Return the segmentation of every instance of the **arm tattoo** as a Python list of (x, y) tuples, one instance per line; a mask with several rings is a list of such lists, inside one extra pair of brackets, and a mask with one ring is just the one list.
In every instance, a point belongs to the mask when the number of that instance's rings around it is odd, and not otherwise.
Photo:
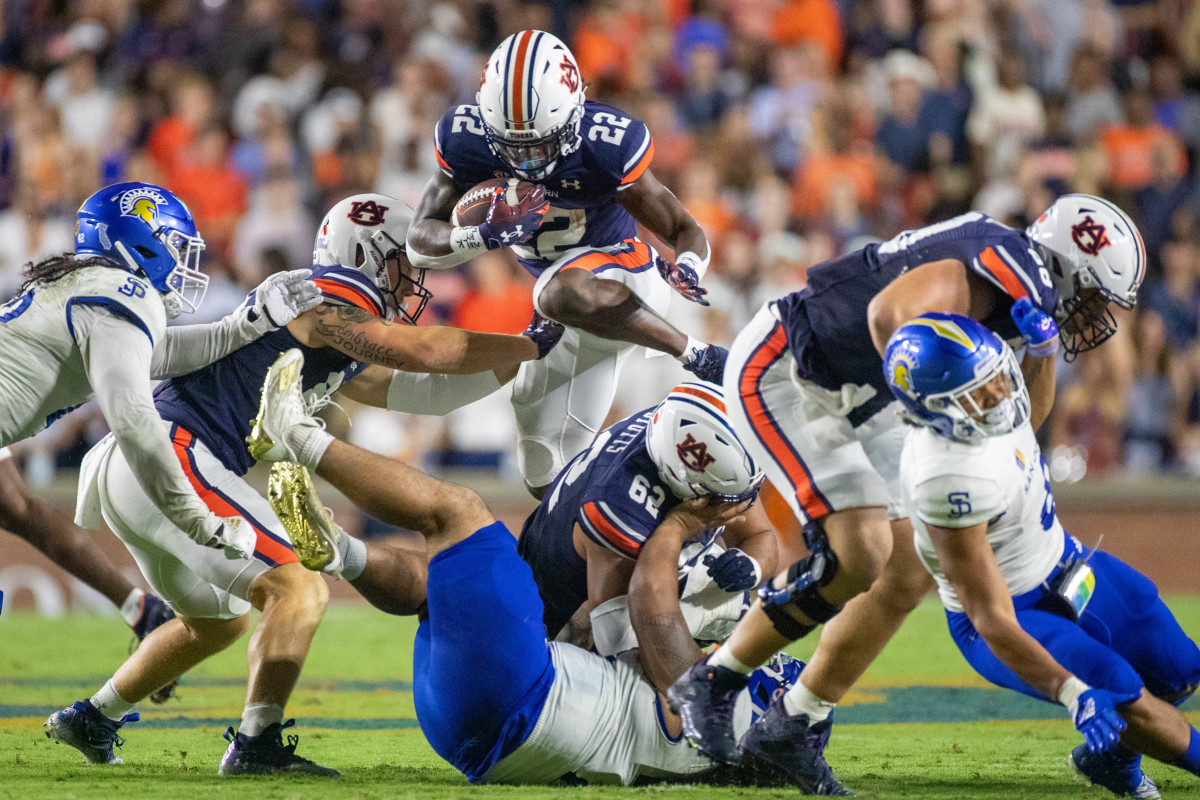
[(377, 326), (389, 327), (393, 324), (358, 307), (322, 304), (315, 309), (317, 317), (315, 331), (327, 344), (358, 360), (382, 365), (395, 369), (402, 369), (405, 363), (401, 354), (394, 348), (379, 344), (370, 333)]
[(555, 637), (555, 641), (570, 643), (586, 650), (591, 650), (594, 644), (592, 634), (589, 605), (585, 602), (564, 626)]
[(650, 679), (663, 692), (668, 687), (694, 664), (700, 654), (699, 649), (693, 640), (683, 615), (677, 610), (639, 618), (639, 655)]

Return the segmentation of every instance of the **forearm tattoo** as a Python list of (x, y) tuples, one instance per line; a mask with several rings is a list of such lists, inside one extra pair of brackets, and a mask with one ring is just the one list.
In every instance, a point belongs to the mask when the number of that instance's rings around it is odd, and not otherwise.
[(334, 306), (326, 304), (315, 308), (317, 318), (315, 333), (329, 345), (360, 361), (378, 364), (394, 369), (403, 369), (405, 362), (400, 351), (376, 342), (371, 330), (377, 326), (390, 327), (392, 323), (357, 307), (347, 306)]
[(659, 688), (664, 690), (693, 665), (700, 653), (691, 635), (683, 615), (677, 610), (639, 618), (639, 643), (641, 659), (651, 681)]

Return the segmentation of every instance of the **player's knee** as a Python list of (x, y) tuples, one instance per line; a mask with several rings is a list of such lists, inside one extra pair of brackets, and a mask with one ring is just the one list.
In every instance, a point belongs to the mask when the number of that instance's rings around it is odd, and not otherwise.
[(491, 523), (493, 519), (486, 505), (476, 492), (468, 488), (452, 484), (443, 484), (440, 490), (435, 516), (435, 532), (442, 536), (465, 536)]
[(829, 545), (819, 521), (805, 527), (805, 538), (811, 552), (809, 556), (793, 564), (782, 579), (778, 577), (760, 587), (758, 595), (764, 613), (779, 633), (789, 639), (794, 640), (802, 637), (840, 612), (843, 604), (829, 599), (828, 588), (837, 579), (840, 569), (839, 557)]
[(329, 594), (327, 585), (319, 574), (306, 569), (298, 563), (281, 565), (266, 572), (257, 578), (251, 588), (251, 603), (262, 611), (269, 605), (279, 605), (287, 609), (290, 615), (319, 620), (328, 602)]
[(885, 567), (877, 585), (880, 602), (896, 613), (906, 614), (917, 608), (935, 584), (931, 576), (923, 569), (916, 570), (892, 569), (890, 565)]
[(249, 614), (244, 614), (231, 618), (214, 618), (180, 617), (180, 621), (186, 626), (193, 637), (209, 644), (215, 652), (224, 649), (241, 637), (249, 627)]
[(23, 538), (22, 531), (27, 528), (30, 516), (34, 513), (38, 500), (30, 493), (22, 487), (0, 487), (0, 526), (15, 533)]
[(891, 554), (892, 540), (890, 528), (885, 524), (863, 524), (851, 535), (838, 537), (836, 548), (840, 563), (840, 578), (839, 593), (845, 593), (848, 598), (868, 590), (884, 572)]

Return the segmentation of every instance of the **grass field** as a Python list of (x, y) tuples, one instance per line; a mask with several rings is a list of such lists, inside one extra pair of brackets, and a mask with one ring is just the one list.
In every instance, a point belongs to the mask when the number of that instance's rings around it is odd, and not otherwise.
[[(592, 798), (626, 796), (672, 798), (793, 797), (791, 790), (735, 790), (698, 787), (598, 788), (526, 788), (472, 787), (430, 750), (416, 725), (410, 688), (413, 621), (388, 617), (360, 605), (330, 609), (287, 715), (298, 718), (299, 753), (344, 771), (338, 781), (311, 779), (218, 778), (215, 767), (226, 745), (220, 733), (237, 719), (244, 698), (245, 640), (186, 676), (176, 699), (164, 707), (142, 707), (143, 721), (125, 726), (124, 766), (87, 765), (74, 750), (45, 739), (40, 726), (49, 712), (93, 693), (125, 656), (129, 635), (116, 619), (81, 615), (54, 621), (6, 611), (0, 618), (0, 798), (167, 798), (185, 800), (225, 796), (248, 800), (261, 798), (534, 797)], [(827, 756), (841, 778), (863, 798), (1106, 798), (1108, 792), (1073, 782), (1065, 755), (1079, 740), (1061, 708), (991, 689), (972, 674), (949, 640), (940, 607), (929, 601), (912, 618), (840, 710)], [(1165, 797), (1200, 797), (1200, 781), (1178, 770), (1147, 762)], [(1171, 601), (1186, 631), (1200, 634), (1200, 597)], [(1200, 701), (1188, 704), (1194, 722), (1200, 721)]]

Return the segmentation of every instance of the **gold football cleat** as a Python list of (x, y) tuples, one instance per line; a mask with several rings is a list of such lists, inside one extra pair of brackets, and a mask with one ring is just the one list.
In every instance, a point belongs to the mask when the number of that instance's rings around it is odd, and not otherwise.
[(340, 576), (341, 562), (338, 543), (343, 533), (340, 527), (334, 522), (332, 512), (321, 503), (306, 467), (290, 462), (278, 462), (272, 466), (268, 482), (268, 501), (288, 532), (294, 549), (302, 565), (310, 570), (327, 572)]
[(303, 355), (299, 349), (293, 348), (281, 354), (268, 372), (262, 390), (259, 412), (252, 424), (251, 432), (246, 440), (250, 454), (257, 461), (267, 460), (276, 461), (284, 460), (290, 456), (284, 443), (275, 439), (283, 436), (290, 419), (303, 418), (304, 405), (300, 389), (301, 371), (303, 364)]

